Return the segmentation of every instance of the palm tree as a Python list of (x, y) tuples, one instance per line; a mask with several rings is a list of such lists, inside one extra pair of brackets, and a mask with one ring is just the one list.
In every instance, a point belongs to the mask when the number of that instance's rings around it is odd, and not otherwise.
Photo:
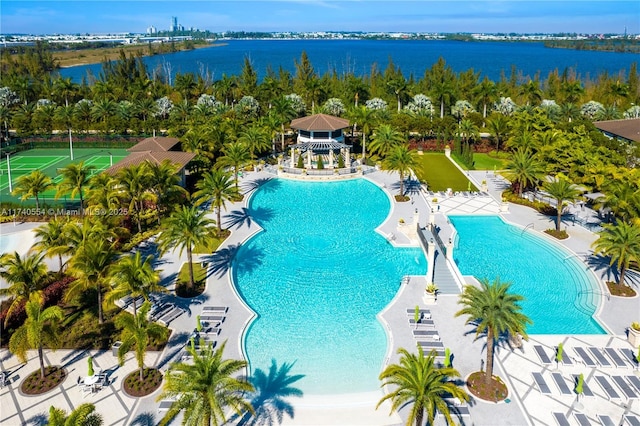
[(556, 200), (557, 208), (556, 231), (560, 231), (562, 213), (565, 202), (573, 202), (580, 196), (580, 192), (575, 185), (562, 178), (554, 178), (553, 180), (544, 184), (543, 188), (550, 196)]
[(540, 163), (535, 155), (528, 149), (519, 149), (514, 152), (511, 161), (507, 164), (508, 171), (505, 175), (517, 189), (518, 196), (522, 197), (523, 189), (538, 182), (543, 172), (541, 163)]
[(450, 397), (457, 398), (462, 401), (469, 401), (469, 395), (449, 378), (460, 377), (459, 372), (451, 367), (438, 367), (435, 363), (435, 352), (425, 356), (422, 346), (418, 346), (418, 354), (409, 353), (405, 348), (400, 348), (397, 352), (401, 355), (399, 364), (389, 364), (380, 375), (379, 379), (384, 381), (382, 386), (394, 386), (393, 390), (387, 394), (378, 402), (376, 409), (386, 400), (392, 400), (392, 412), (413, 403), (408, 414), (406, 425), (410, 426), (413, 422), (417, 426), (422, 426), (426, 410), (428, 424), (432, 425), (437, 412), (443, 414), (447, 420), (448, 424), (454, 424), (445, 398)]
[(115, 321), (116, 326), (122, 329), (121, 339), (122, 343), (118, 350), (118, 360), (121, 367), (124, 363), (124, 358), (127, 352), (133, 347), (135, 352), (135, 357), (139, 368), (140, 380), (143, 381), (144, 359), (146, 349), (149, 344), (151, 339), (166, 339), (168, 333), (168, 329), (146, 318), (152, 305), (148, 302), (144, 301), (138, 313), (134, 312), (133, 316), (125, 314), (117, 317)]
[(221, 169), (215, 169), (210, 172), (206, 172), (201, 180), (196, 183), (198, 190), (193, 195), (197, 201), (195, 205), (199, 205), (207, 201), (211, 200), (211, 209), (216, 209), (217, 219), (218, 236), (222, 233), (221, 214), (222, 208), (225, 208), (227, 202), (238, 198), (239, 195), (237, 190), (233, 185), (231, 174)]
[(290, 100), (284, 96), (275, 99), (272, 103), (272, 110), (275, 115), (280, 122), (281, 130), (281, 148), (283, 152), (285, 149), (285, 123), (289, 122), (296, 117), (296, 112)]
[(92, 176), (89, 182), (89, 189), (87, 192), (87, 205), (96, 209), (101, 209), (106, 211), (110, 211), (116, 210), (121, 207), (121, 192), (117, 187), (118, 182), (116, 178), (106, 173), (100, 173)]
[(354, 129), (358, 126), (360, 127), (363, 136), (362, 141), (362, 160), (364, 164), (366, 160), (366, 138), (376, 119), (376, 111), (367, 108), (363, 105), (355, 107), (349, 111), (349, 118), (351, 123), (354, 127)]
[(74, 409), (68, 416), (64, 410), (50, 406), (48, 425), (51, 426), (74, 426), (78, 425), (89, 426), (102, 426), (104, 422), (102, 417), (99, 413), (95, 412), (95, 405), (88, 403), (83, 403)]
[(163, 222), (162, 231), (158, 239), (159, 246), (165, 253), (168, 249), (178, 247), (180, 256), (186, 248), (190, 279), (187, 288), (192, 289), (194, 285), (194, 278), (192, 256), (192, 252), (195, 246), (208, 246), (211, 241), (214, 237), (214, 232), (212, 228), (213, 222), (205, 217), (205, 212), (200, 210), (195, 206), (180, 206)]
[(269, 148), (269, 136), (262, 127), (256, 124), (252, 124), (244, 131), (240, 135), (238, 139), (238, 143), (243, 143), (248, 149), (250, 158), (252, 162), (254, 161), (256, 152), (261, 152)]
[(73, 161), (73, 148), (72, 130), (75, 117), (76, 113), (75, 110), (75, 106), (71, 105), (72, 106), (67, 105), (65, 106), (60, 106), (55, 110), (54, 119), (60, 126), (60, 128), (64, 129), (68, 131), (70, 152), (70, 157)]
[(176, 399), (159, 424), (168, 426), (180, 411), (184, 410), (183, 425), (211, 425), (220, 426), (227, 422), (225, 415), (229, 408), (239, 415), (247, 411), (253, 413), (253, 409), (250, 403), (245, 400), (244, 394), (254, 390), (252, 385), (242, 378), (236, 378), (238, 373), (247, 367), (246, 361), (238, 360), (223, 360), (222, 355), (227, 342), (223, 342), (218, 349), (214, 350), (209, 346), (198, 351), (191, 348), (187, 349), (193, 357), (193, 362), (188, 363), (180, 362), (172, 364), (165, 376), (163, 390), (157, 399)]
[(136, 218), (138, 232), (142, 232), (141, 215), (144, 209), (144, 202), (152, 197), (148, 191), (150, 180), (150, 171), (147, 163), (142, 163), (123, 168), (117, 172), (116, 177), (121, 198), (125, 200), (129, 203), (129, 209)]
[(465, 286), (458, 303), (464, 306), (460, 311), (456, 312), (455, 316), (468, 315), (466, 324), (472, 323), (476, 331), (476, 337), (482, 333), (486, 333), (487, 341), (487, 355), (485, 377), (485, 383), (490, 385), (493, 375), (493, 355), (495, 346), (501, 334), (507, 332), (511, 335), (521, 334), (523, 338), (527, 339), (526, 326), (533, 323), (526, 315), (521, 312), (522, 308), (519, 303), (525, 298), (520, 295), (509, 293), (510, 283), (500, 282), (499, 278), (490, 283), (486, 278), (480, 281), (480, 288), (470, 285)]
[(376, 129), (369, 146), (370, 152), (378, 154), (382, 158), (386, 158), (391, 150), (404, 142), (404, 135), (390, 125), (386, 124), (382, 124)]
[(610, 257), (610, 266), (615, 263), (620, 272), (618, 283), (620, 286), (624, 285), (624, 280), (626, 271), (632, 261), (636, 262), (640, 261), (640, 226), (620, 221), (615, 224), (607, 224), (603, 225), (603, 231), (599, 232), (599, 237), (592, 245), (596, 254), (601, 253)]
[(48, 273), (46, 265), (43, 260), (43, 255), (39, 254), (28, 254), (22, 258), (17, 251), (12, 254), (3, 254), (0, 258), (0, 275), (9, 285), (10, 287), (0, 288), (0, 296), (10, 296), (14, 298), (9, 307), (5, 321), (5, 325), (13, 313), (20, 305), (24, 301), (28, 300), (34, 292), (41, 289)]
[(221, 150), (225, 154), (217, 160), (217, 167), (232, 167), (233, 171), (236, 190), (239, 191), (238, 182), (238, 176), (240, 168), (249, 161), (250, 157), (249, 151), (246, 145), (240, 142), (235, 142), (229, 144)]
[(84, 213), (84, 195), (83, 191), (89, 182), (91, 176), (91, 172), (96, 168), (92, 165), (85, 165), (83, 161), (82, 162), (71, 164), (58, 170), (60, 175), (62, 175), (62, 180), (58, 185), (58, 190), (56, 194), (56, 199), (65, 194), (69, 194), (73, 198), (79, 195), (80, 205), (80, 212), (82, 217)]
[(114, 244), (102, 238), (90, 238), (82, 244), (70, 260), (70, 274), (76, 278), (69, 286), (65, 296), (68, 301), (81, 294), (88, 289), (95, 289), (97, 294), (98, 321), (100, 325), (104, 322), (103, 309), (103, 292), (109, 283), (109, 271), (116, 255)]
[(418, 160), (416, 158), (417, 152), (414, 150), (409, 150), (406, 145), (398, 145), (391, 150), (383, 162), (383, 168), (392, 172), (398, 172), (400, 176), (400, 196), (404, 196), (404, 178), (405, 174), (410, 174), (412, 169), (416, 168), (418, 164)]
[(542, 99), (542, 92), (539, 87), (539, 82), (536, 80), (530, 80), (521, 86), (519, 90), (520, 95), (526, 99), (526, 105), (535, 105), (539, 103)]
[(63, 272), (64, 266), (62, 256), (70, 253), (70, 248), (68, 242), (68, 236), (66, 232), (67, 219), (62, 217), (57, 217), (41, 225), (35, 229), (35, 235), (38, 239), (32, 248), (44, 254), (48, 257), (58, 256), (59, 264), (59, 273)]
[(110, 304), (123, 297), (130, 296), (133, 298), (133, 314), (136, 315), (137, 309), (135, 297), (142, 296), (147, 302), (151, 292), (162, 292), (166, 291), (164, 287), (159, 284), (160, 280), (159, 272), (153, 270), (153, 262), (154, 258), (151, 254), (143, 258), (138, 250), (136, 253), (119, 258), (113, 265), (110, 271), (111, 289), (105, 296), (105, 303)]
[(71, 77), (64, 78), (60, 75), (54, 82), (54, 92), (63, 98), (64, 98), (65, 106), (69, 107), (69, 98), (73, 96), (78, 90), (79, 86), (72, 81)]
[(31, 197), (35, 197), (36, 203), (36, 209), (39, 210), (39, 200), (38, 195), (53, 187), (53, 184), (51, 178), (38, 169), (26, 175), (19, 177), (17, 181), (16, 186), (13, 191), (13, 195), (22, 195), (21, 200), (25, 200)]
[(43, 348), (45, 344), (55, 349), (59, 342), (57, 325), (64, 319), (64, 311), (59, 306), (51, 306), (43, 310), (43, 306), (44, 300), (41, 292), (35, 292), (30, 295), (25, 307), (27, 317), (23, 325), (14, 332), (9, 341), (9, 350), (18, 357), (21, 362), (27, 362), (27, 351), (31, 349), (37, 349), (40, 365), (41, 376), (44, 378), (45, 372)]
[(611, 82), (608, 88), (608, 93), (613, 99), (613, 106), (616, 107), (619, 99), (625, 99), (629, 94), (629, 87), (626, 83), (622, 83), (618, 80), (614, 82)]
[(595, 208), (608, 208), (615, 217), (626, 222), (631, 222), (633, 218), (640, 218), (640, 188), (628, 182), (623, 182), (614, 180), (610, 183), (605, 185), (605, 196), (597, 200)]
[(494, 137), (496, 141), (496, 150), (499, 151), (501, 141), (508, 138), (510, 128), (510, 124), (509, 120), (506, 115), (500, 114), (493, 114), (487, 121), (487, 126), (490, 132)]
[(159, 224), (162, 215), (168, 208), (171, 205), (182, 197), (186, 197), (188, 193), (180, 184), (180, 178), (178, 174), (178, 166), (169, 160), (165, 160), (160, 163), (147, 162), (149, 174), (148, 179), (148, 189), (155, 199), (156, 210)]
[(111, 118), (116, 115), (117, 108), (117, 104), (111, 99), (104, 98), (96, 100), (92, 108), (92, 115), (95, 120), (101, 120), (103, 124), (105, 134), (109, 133), (109, 127), (108, 123)]
[(397, 111), (400, 112), (402, 107), (402, 98), (406, 93), (408, 88), (408, 84), (405, 78), (400, 74), (395, 78), (387, 82), (387, 86), (392, 93), (396, 96), (397, 104)]
[(483, 113), (483, 118), (486, 119), (487, 115), (487, 106), (493, 103), (496, 99), (498, 94), (498, 90), (496, 84), (485, 76), (482, 82), (475, 87), (473, 91), (474, 95), (478, 101), (482, 105)]
[(460, 123), (458, 131), (460, 135), (465, 143), (469, 143), (470, 140), (474, 140), (479, 138), (479, 129), (471, 120), (467, 119), (463, 119)]

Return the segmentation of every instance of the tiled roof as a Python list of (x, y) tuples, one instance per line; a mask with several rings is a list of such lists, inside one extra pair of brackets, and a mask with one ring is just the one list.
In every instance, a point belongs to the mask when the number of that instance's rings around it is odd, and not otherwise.
[(104, 172), (114, 176), (119, 170), (127, 167), (141, 164), (148, 161), (154, 164), (159, 164), (166, 160), (168, 160), (178, 165), (179, 167), (178, 171), (180, 171), (195, 157), (196, 153), (178, 152), (173, 151), (153, 152), (148, 151), (146, 152), (133, 152)]
[(162, 137), (153, 137), (144, 139), (137, 144), (127, 150), (131, 152), (158, 151), (170, 151), (174, 146), (180, 142), (178, 138)]
[(631, 141), (640, 142), (640, 118), (631, 119), (615, 120), (594, 122), (595, 127), (602, 131)]
[(290, 127), (294, 129), (310, 131), (332, 131), (349, 127), (349, 121), (345, 119), (325, 114), (317, 114), (292, 120)]

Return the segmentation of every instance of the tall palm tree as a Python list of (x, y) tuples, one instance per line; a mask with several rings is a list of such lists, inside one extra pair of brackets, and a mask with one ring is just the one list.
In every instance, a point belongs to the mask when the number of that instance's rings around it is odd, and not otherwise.
[(160, 279), (159, 272), (153, 269), (153, 262), (154, 258), (151, 254), (143, 258), (138, 250), (136, 253), (119, 258), (113, 265), (110, 270), (111, 290), (105, 295), (105, 303), (110, 304), (123, 297), (128, 296), (133, 297), (133, 312), (135, 317), (137, 309), (135, 297), (142, 296), (147, 302), (151, 292), (162, 292), (166, 291), (164, 287), (160, 285)]
[(607, 224), (603, 225), (603, 231), (599, 232), (599, 237), (592, 245), (596, 254), (602, 253), (610, 257), (610, 265), (616, 264), (619, 271), (619, 276), (618, 285), (624, 285), (624, 280), (627, 269), (632, 261), (636, 262), (640, 261), (640, 226), (620, 221), (615, 224)]
[(51, 406), (49, 412), (48, 426), (74, 426), (78, 425), (89, 426), (102, 426), (104, 421), (101, 415), (95, 411), (95, 405), (88, 403), (83, 403), (74, 409), (68, 416), (64, 410)]
[(178, 247), (180, 256), (186, 248), (189, 273), (190, 280), (187, 287), (190, 289), (194, 287), (194, 278), (192, 256), (192, 252), (195, 246), (200, 245), (207, 246), (214, 237), (213, 222), (205, 217), (205, 212), (200, 210), (195, 206), (179, 206), (168, 218), (164, 220), (161, 233), (158, 239), (159, 246), (163, 252)]
[(366, 160), (366, 138), (375, 122), (377, 115), (375, 111), (367, 108), (363, 105), (352, 108), (348, 113), (351, 124), (354, 126), (354, 130), (358, 125), (362, 132), (362, 158), (363, 164)]
[(605, 184), (604, 189), (605, 195), (597, 200), (595, 208), (608, 208), (615, 217), (626, 222), (631, 222), (633, 218), (640, 218), (640, 188), (636, 185), (630, 183), (617, 180), (613, 180), (609, 183)]
[(69, 107), (69, 98), (72, 98), (79, 88), (78, 84), (74, 83), (70, 77), (65, 78), (60, 75), (54, 82), (53, 88), (55, 93), (63, 98), (65, 106)]
[(75, 112), (75, 106), (71, 105), (72, 106), (67, 105), (56, 108), (54, 115), (54, 120), (58, 125), (57, 129), (62, 129), (67, 130), (69, 138), (69, 142), (70, 154), (71, 160), (73, 160), (73, 144), (72, 131), (76, 113)]
[(487, 121), (487, 126), (490, 132), (496, 140), (496, 150), (499, 151), (501, 142), (502, 141), (508, 138), (510, 127), (510, 123), (508, 117), (502, 114), (493, 114)]
[(70, 164), (67, 166), (59, 169), (59, 173), (62, 177), (62, 181), (58, 185), (58, 190), (55, 197), (58, 198), (64, 194), (70, 194), (71, 198), (79, 197), (80, 203), (80, 212), (82, 217), (84, 214), (84, 188), (88, 185), (92, 172), (96, 167), (92, 165), (85, 165), (83, 160), (82, 162)]
[(562, 212), (566, 201), (570, 203), (576, 201), (580, 194), (580, 192), (575, 185), (564, 179), (560, 178), (554, 178), (553, 180), (544, 184), (543, 188), (550, 196), (556, 200), (557, 206), (556, 231), (560, 231)]
[(473, 94), (477, 100), (482, 106), (483, 114), (483, 118), (486, 119), (487, 115), (487, 109), (488, 105), (492, 104), (496, 99), (498, 94), (498, 90), (496, 84), (485, 76), (482, 82), (474, 87)]
[(521, 334), (523, 338), (527, 339), (526, 326), (533, 323), (522, 311), (520, 303), (525, 298), (520, 295), (509, 293), (510, 283), (500, 282), (498, 277), (491, 283), (485, 278), (481, 280), (479, 288), (472, 285), (466, 285), (459, 299), (458, 303), (464, 306), (460, 311), (456, 312), (455, 316), (467, 315), (466, 324), (472, 323), (475, 327), (476, 337), (482, 333), (486, 333), (487, 341), (487, 355), (485, 377), (485, 383), (490, 384), (493, 376), (493, 355), (495, 346), (501, 334), (507, 332), (511, 335)]
[(158, 396), (158, 400), (170, 398), (175, 400), (159, 424), (163, 426), (170, 424), (180, 411), (184, 410), (183, 425), (212, 425), (219, 426), (227, 423), (225, 413), (231, 408), (238, 416), (247, 411), (254, 413), (251, 404), (245, 400), (245, 393), (253, 391), (253, 386), (242, 378), (237, 378), (238, 373), (247, 367), (246, 361), (238, 360), (222, 360), (226, 341), (217, 349), (213, 350), (210, 346), (198, 351), (191, 348), (187, 349), (193, 356), (193, 362), (188, 363), (180, 362), (172, 364), (165, 376), (163, 389), (162, 393)]
[(34, 197), (36, 201), (36, 209), (39, 209), (39, 200), (38, 195), (53, 187), (52, 179), (41, 171), (42, 170), (37, 169), (28, 174), (19, 177), (13, 190), (13, 195), (22, 195), (21, 200), (25, 200), (31, 197)]
[(51, 306), (42, 310), (44, 300), (41, 292), (35, 292), (30, 295), (25, 307), (27, 317), (23, 325), (14, 332), (9, 341), (9, 350), (18, 357), (21, 362), (27, 362), (27, 351), (31, 349), (36, 349), (38, 353), (41, 375), (44, 379), (45, 373), (44, 359), (43, 350), (45, 344), (54, 349), (59, 343), (59, 337), (57, 326), (64, 318), (63, 310), (57, 306)]
[(539, 103), (542, 99), (542, 92), (539, 87), (539, 82), (536, 80), (530, 80), (521, 86), (519, 90), (520, 95), (526, 100), (526, 105), (535, 105)]
[(88, 289), (95, 289), (97, 294), (98, 321), (100, 325), (104, 322), (103, 307), (103, 293), (109, 282), (109, 272), (116, 255), (114, 244), (104, 239), (92, 238), (83, 243), (70, 260), (70, 274), (76, 278), (69, 286), (65, 296), (68, 301), (81, 294)]
[(400, 112), (402, 108), (402, 98), (406, 93), (409, 86), (406, 80), (402, 74), (401, 74), (387, 82), (387, 86), (392, 93), (396, 96), (397, 106), (397, 111)]
[(216, 165), (219, 167), (232, 167), (233, 171), (236, 190), (239, 190), (239, 185), (238, 177), (240, 168), (248, 162), (250, 158), (248, 147), (243, 143), (239, 142), (235, 142), (229, 144), (222, 149), (224, 155), (218, 159)]
[(280, 132), (281, 136), (281, 150), (284, 151), (285, 149), (285, 124), (289, 122), (296, 117), (296, 112), (290, 100), (284, 96), (275, 99), (272, 103), (272, 110), (274, 114), (280, 122), (281, 130)]
[(222, 232), (221, 213), (222, 208), (225, 208), (227, 202), (237, 199), (239, 194), (232, 181), (231, 174), (221, 169), (214, 169), (204, 174), (202, 179), (195, 184), (198, 190), (193, 195), (196, 200), (196, 206), (211, 200), (211, 209), (216, 209), (218, 234), (219, 236)]
[(165, 160), (160, 163), (155, 163), (147, 162), (149, 174), (148, 179), (148, 191), (153, 195), (159, 224), (163, 214), (170, 206), (181, 198), (185, 197), (189, 194), (180, 184), (180, 178), (178, 174), (178, 166), (169, 160)]
[(383, 162), (383, 168), (392, 172), (398, 172), (400, 176), (400, 196), (404, 196), (404, 176), (411, 173), (411, 170), (417, 167), (418, 161), (416, 157), (418, 153), (414, 150), (410, 150), (406, 145), (398, 145), (391, 150)]
[(450, 379), (461, 376), (458, 371), (450, 367), (438, 367), (435, 363), (435, 353), (425, 355), (422, 347), (418, 346), (418, 354), (409, 353), (405, 348), (400, 348), (397, 352), (401, 355), (399, 364), (389, 364), (380, 375), (379, 379), (384, 381), (382, 386), (393, 386), (393, 390), (387, 394), (378, 402), (376, 409), (386, 400), (392, 400), (392, 410), (397, 410), (412, 403), (408, 416), (406, 425), (410, 426), (413, 422), (417, 426), (422, 426), (426, 410), (428, 424), (432, 425), (437, 412), (443, 414), (447, 420), (448, 424), (453, 424), (453, 420), (445, 398), (450, 397), (457, 398), (461, 401), (469, 401), (469, 395)]
[(479, 138), (479, 130), (477, 126), (471, 120), (467, 119), (463, 119), (460, 123), (458, 131), (460, 135), (465, 143), (469, 143), (470, 140), (474, 140)]
[(117, 104), (111, 99), (104, 98), (96, 100), (92, 108), (92, 115), (94, 119), (102, 121), (103, 126), (105, 134), (109, 134), (109, 122), (116, 114), (117, 108)]
[(370, 153), (375, 153), (383, 159), (387, 157), (390, 151), (401, 144), (405, 141), (403, 134), (388, 124), (381, 124), (375, 131), (369, 146)]
[(28, 254), (23, 257), (16, 251), (12, 254), (6, 253), (0, 256), (0, 275), (10, 286), (0, 289), (0, 296), (9, 296), (13, 298), (8, 310), (5, 322), (5, 325), (13, 313), (20, 305), (24, 301), (28, 300), (31, 294), (41, 289), (48, 273), (47, 267), (43, 260), (43, 255), (39, 254)]
[(514, 152), (510, 162), (508, 163), (507, 168), (509, 169), (506, 176), (517, 189), (518, 196), (522, 196), (523, 191), (527, 186), (535, 184), (541, 177), (543, 173), (542, 165), (534, 154), (528, 149), (519, 149)]
[(238, 139), (238, 143), (243, 143), (248, 149), (250, 158), (252, 162), (255, 160), (255, 154), (263, 151), (269, 149), (269, 135), (265, 131), (263, 127), (256, 124), (252, 124), (241, 133)]
[(129, 203), (129, 209), (135, 217), (137, 222), (138, 232), (142, 232), (141, 217), (144, 210), (144, 202), (151, 199), (151, 194), (148, 192), (150, 180), (150, 171), (147, 163), (142, 163), (123, 168), (117, 172), (116, 178), (118, 182), (118, 187), (122, 199)]
[(97, 209), (101, 209), (107, 211), (113, 211), (119, 209), (122, 205), (121, 192), (117, 187), (118, 182), (116, 178), (106, 173), (99, 173), (92, 176), (89, 182), (89, 187), (86, 198), (88, 206)]
[(151, 339), (166, 339), (168, 333), (168, 329), (146, 318), (152, 305), (148, 301), (144, 301), (138, 313), (134, 312), (133, 316), (125, 314), (117, 317), (115, 321), (116, 326), (122, 329), (121, 338), (122, 344), (118, 350), (118, 360), (121, 367), (124, 363), (124, 359), (127, 352), (133, 348), (135, 352), (135, 357), (139, 368), (140, 380), (143, 381), (144, 360), (146, 349), (149, 344)]
[(68, 220), (62, 217), (56, 217), (41, 225), (34, 231), (37, 241), (32, 248), (39, 252), (44, 254), (48, 257), (57, 256), (59, 261), (59, 273), (63, 272), (64, 266), (62, 256), (70, 253), (70, 248), (68, 242), (68, 235), (65, 231)]

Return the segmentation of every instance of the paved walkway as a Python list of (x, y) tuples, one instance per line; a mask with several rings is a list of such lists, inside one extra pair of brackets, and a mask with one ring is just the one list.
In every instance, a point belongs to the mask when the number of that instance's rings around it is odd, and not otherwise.
[[(542, 364), (531, 348), (534, 343), (543, 345), (550, 354), (557, 343), (563, 340), (570, 354), (574, 345), (602, 347), (606, 345), (630, 349), (623, 337), (631, 321), (638, 320), (639, 299), (623, 299), (610, 297), (602, 302), (597, 317), (613, 334), (600, 336), (531, 336), (531, 341), (515, 351), (503, 346), (496, 354), (495, 372), (506, 380), (510, 390), (510, 403), (493, 404), (474, 400), (470, 405), (471, 418), (462, 418), (463, 424), (494, 425), (554, 424), (550, 412), (563, 409), (575, 425), (570, 398), (554, 393), (550, 396), (541, 395), (532, 384), (531, 372), (541, 372), (551, 384), (550, 367)], [(137, 368), (130, 358), (121, 368), (109, 351), (90, 351), (97, 365), (111, 373), (112, 385), (84, 399), (75, 384), (76, 377), (85, 373), (87, 352), (65, 351), (45, 352), (50, 364), (65, 365), (70, 377), (61, 388), (39, 397), (20, 396), (18, 385), (22, 378), (38, 367), (33, 355), (25, 366), (4, 349), (0, 353), (0, 368), (10, 372), (10, 385), (0, 390), (0, 425), (44, 424), (50, 405), (70, 410), (87, 401), (94, 402), (108, 425), (154, 425), (162, 417), (155, 394), (141, 399), (128, 398), (121, 390), (121, 378)], [(254, 315), (237, 294), (230, 278), (234, 255), (240, 245), (260, 229), (249, 215), (245, 202), (230, 205), (224, 216), (224, 225), (233, 231), (216, 253), (198, 258), (211, 264), (205, 293), (191, 302), (166, 296), (187, 312), (171, 323), (172, 336), (164, 352), (147, 354), (147, 365), (158, 365), (164, 372), (184, 346), (195, 326), (195, 318), (205, 305), (226, 305), (230, 308), (222, 327), (221, 340), (228, 339), (225, 355), (231, 358), (243, 358), (242, 335)], [(475, 340), (462, 318), (452, 317), (458, 309), (457, 296), (440, 296), (436, 305), (426, 306), (422, 300), (426, 278), (413, 277), (403, 285), (395, 298), (379, 316), (387, 331), (390, 343), (386, 362), (398, 362), (398, 347), (412, 348), (415, 342), (406, 311), (417, 305), (431, 309), (435, 325), (444, 344), (454, 355), (453, 366), (459, 370), (463, 378), (480, 368), (484, 353), (484, 339)], [(406, 422), (406, 408), (389, 416), (389, 405), (373, 410), (383, 393), (380, 389), (368, 393), (321, 397), (307, 396), (289, 399), (295, 410), (294, 420), (286, 418), (283, 424), (302, 425), (392, 425)], [(386, 221), (376, 230), (396, 245), (415, 245), (416, 241), (408, 236), (398, 224), (401, 217), (407, 225), (412, 225), (417, 208), (420, 226), (427, 225), (433, 207), (435, 223), (443, 228), (443, 239), (447, 239), (446, 214), (495, 214), (500, 210), (499, 191), (504, 182), (497, 178), (489, 180), (489, 197), (451, 197), (440, 202), (440, 210), (423, 196), (418, 185), (409, 185), (411, 202), (393, 204)], [(591, 259), (589, 246), (596, 237), (585, 228), (566, 224), (570, 238), (561, 243), (582, 259), (589, 257), (592, 270), (602, 279), (616, 276), (603, 259)], [(594, 421), (595, 412), (609, 412), (617, 422), (626, 411), (640, 415), (638, 403), (630, 407), (622, 401), (609, 401), (598, 390), (584, 412)], [(551, 220), (527, 208), (509, 204), (509, 211), (502, 216), (513, 223), (539, 231), (552, 227)], [(185, 258), (177, 253), (169, 253), (158, 261), (164, 283), (170, 286)], [(375, 172), (364, 176), (392, 195), (398, 191), (397, 176), (382, 172)], [(241, 186), (248, 191), (254, 190), (273, 176), (263, 172), (245, 174)], [(600, 368), (586, 369), (581, 366), (561, 370), (565, 378), (582, 371), (590, 384), (592, 376), (601, 372)], [(631, 363), (628, 368), (606, 370), (605, 374), (632, 374)], [(471, 172), (469, 176), (479, 186), (485, 172)], [(638, 274), (631, 274), (630, 280), (638, 286)], [(0, 227), (2, 235), (8, 235), (8, 224)]]

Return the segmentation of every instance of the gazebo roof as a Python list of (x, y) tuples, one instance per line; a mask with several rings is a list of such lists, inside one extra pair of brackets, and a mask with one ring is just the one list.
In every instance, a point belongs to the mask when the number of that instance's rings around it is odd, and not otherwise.
[(156, 152), (161, 151), (169, 151), (176, 145), (180, 142), (178, 138), (164, 137), (152, 137), (141, 140), (139, 143), (128, 149), (128, 151), (133, 152), (139, 152), (152, 151)]
[(312, 141), (300, 143), (291, 146), (294, 148), (298, 148), (304, 151), (309, 149), (316, 150), (326, 150), (333, 149), (352, 148), (348, 145), (334, 140), (322, 140), (320, 141), (316, 140), (312, 140)]
[(105, 171), (107, 174), (114, 175), (120, 170), (124, 168), (136, 165), (139, 165), (147, 161), (151, 162), (153, 164), (159, 164), (166, 160), (178, 165), (180, 171), (195, 157), (196, 153), (168, 151), (160, 151), (152, 152), (149, 151), (145, 152), (134, 152), (130, 154), (122, 160)]
[(627, 119), (603, 121), (593, 122), (594, 126), (600, 130), (625, 139), (632, 141), (640, 142), (640, 117), (635, 119)]
[(349, 127), (349, 121), (345, 119), (325, 114), (317, 114), (292, 120), (290, 127), (297, 130), (314, 131), (332, 131), (342, 129)]

